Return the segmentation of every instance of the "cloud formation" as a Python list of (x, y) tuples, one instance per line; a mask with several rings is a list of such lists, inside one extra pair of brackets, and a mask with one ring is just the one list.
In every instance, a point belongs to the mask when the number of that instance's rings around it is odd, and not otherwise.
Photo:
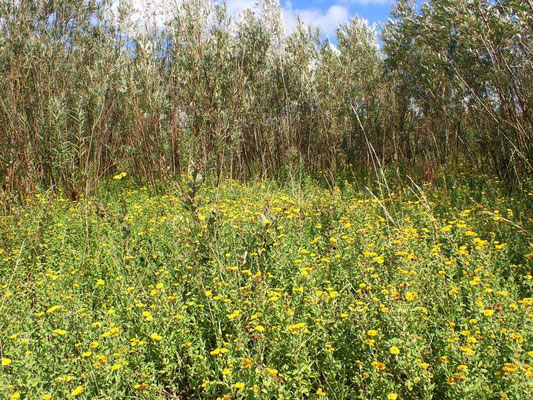
[[(301, 20), (307, 24), (314, 26), (319, 27), (324, 34), (330, 36), (334, 35), (336, 30), (339, 25), (348, 21), (351, 16), (347, 5), (336, 4), (331, 6), (325, 11), (315, 7), (301, 8), (297, 8), (293, 6), (291, 0), (286, 1), (281, 1), (282, 9), (283, 14), (288, 33), (292, 32), (297, 26), (296, 17), (299, 16)], [(243, 11), (247, 9), (253, 9), (257, 0), (226, 0), (229, 14), (233, 16), (237, 16)], [(354, 0), (358, 1), (370, 2), (374, 1), (390, 1), (388, 0)]]
[(390, 4), (393, 0), (341, 0), (342, 3), (351, 4), (370, 5), (386, 5)]
[(296, 16), (299, 16), (304, 23), (320, 28), (323, 34), (327, 36), (333, 36), (339, 25), (350, 20), (351, 16), (348, 7), (341, 5), (334, 5), (330, 7), (325, 11), (315, 8), (295, 9), (289, 1), (283, 4), (283, 12), (288, 32), (291, 32), (296, 26)]
[(227, 6), (228, 12), (230, 15), (235, 16), (239, 14), (245, 10), (254, 8), (256, 1), (254, 0), (228, 0), (227, 2)]
[[(316, 7), (306, 7), (300, 8), (294, 7), (291, 0), (281, 1), (285, 25), (287, 29), (287, 33), (291, 33), (297, 26), (296, 19), (298, 15), (302, 21), (309, 25), (318, 27), (324, 35), (332, 37), (340, 24), (348, 22), (353, 16), (350, 12), (350, 3), (373, 3), (382, 4), (390, 1), (388, 0), (338, 0), (339, 4), (335, 4), (324, 10)], [(152, 24), (159, 27), (163, 25), (165, 20), (169, 18), (169, 10), (182, 0), (132, 0), (132, 4), (134, 8), (133, 19), (134, 23), (143, 23), (143, 21), (148, 21)], [(229, 15), (233, 17), (238, 17), (245, 9), (254, 9), (256, 5), (256, 0), (226, 0)], [(114, 9), (116, 12), (119, 1), (114, 3)]]

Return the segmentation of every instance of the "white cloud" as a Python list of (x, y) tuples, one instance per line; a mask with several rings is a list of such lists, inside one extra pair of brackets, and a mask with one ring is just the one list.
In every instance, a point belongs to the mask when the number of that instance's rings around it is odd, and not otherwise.
[(295, 9), (289, 1), (283, 5), (283, 12), (288, 32), (292, 31), (296, 26), (296, 17), (299, 16), (304, 23), (320, 28), (323, 34), (327, 36), (333, 36), (339, 25), (350, 20), (351, 16), (347, 7), (340, 5), (334, 5), (330, 7), (325, 11), (315, 8)]
[[(283, 14), (288, 33), (292, 32), (297, 26), (296, 17), (299, 16), (302, 21), (309, 25), (319, 27), (324, 34), (328, 36), (333, 36), (339, 25), (350, 20), (351, 16), (348, 7), (344, 5), (336, 4), (330, 7), (326, 11), (315, 7), (303, 8), (295, 8), (292, 4), (290, 0), (286, 1), (281, 1)], [(227, 5), (229, 14), (235, 17), (243, 11), (247, 9), (254, 9), (257, 0), (227, 0)], [(387, 2), (391, 0), (348, 0), (351, 1), (361, 1), (368, 2), (383, 1)]]
[[(299, 16), (301, 20), (307, 24), (320, 28), (323, 34), (327, 36), (334, 36), (335, 32), (339, 25), (350, 20), (351, 16), (348, 5), (338, 4), (330, 6), (326, 11), (315, 7), (301, 8), (295, 8), (292, 4), (290, 0), (282, 1), (282, 10), (288, 34), (296, 28), (296, 17)], [(175, 9), (181, 0), (130, 0), (134, 8), (132, 18), (132, 22), (136, 25), (143, 25), (147, 24), (161, 28), (170, 16), (171, 12), (170, 10)], [(231, 17), (237, 17), (245, 10), (255, 8), (257, 0), (226, 0), (228, 13)], [(364, 3), (382, 3), (390, 1), (388, 0), (338, 0), (346, 4), (355, 2)], [(121, 0), (115, 0), (112, 9), (116, 13)]]
[[(351, 17), (347, 6), (336, 4), (330, 7), (326, 11), (315, 7), (303, 8), (295, 8), (290, 1), (281, 1), (283, 14), (288, 33), (292, 32), (297, 26), (296, 17), (299, 16), (301, 20), (307, 24), (314, 26), (319, 27), (324, 34), (328, 36), (333, 36), (339, 25), (348, 21)], [(227, 0), (228, 13), (232, 16), (236, 16), (246, 9), (254, 9), (257, 0)], [(383, 1), (387, 2), (391, 0), (354, 0), (357, 1)]]
[(228, 0), (227, 3), (227, 8), (229, 15), (234, 16), (235, 16), (243, 12), (244, 10), (249, 9), (253, 9), (255, 6), (256, 1), (254, 0)]
[[(351, 16), (347, 6), (337, 4), (330, 7), (325, 11), (315, 7), (303, 8), (294, 8), (290, 0), (287, 1), (281, 1), (284, 20), (288, 33), (292, 32), (296, 27), (296, 17), (299, 16), (301, 20), (307, 24), (314, 26), (319, 27), (324, 34), (328, 36), (333, 36), (339, 25), (350, 20)], [(250, 9), (255, 9), (258, 0), (226, 0), (228, 14), (233, 17), (237, 17), (244, 11)], [(365, 2), (388, 2), (391, 0), (348, 0), (348, 2), (358, 1)], [(145, 2), (150, 0), (134, 0), (138, 2)], [(221, 2), (224, 0), (217, 0)]]
[(392, 3), (392, 0), (342, 0), (343, 3), (353, 4), (368, 5), (386, 5)]
[(120, 13), (119, 10), (123, 6), (132, 8), (128, 10), (131, 12), (129, 21), (133, 24), (135, 30), (139, 29), (141, 32), (149, 26), (152, 26), (160, 29), (170, 17), (170, 10), (178, 5), (181, 0), (113, 0), (110, 10), (110, 14), (113, 19), (118, 18)]

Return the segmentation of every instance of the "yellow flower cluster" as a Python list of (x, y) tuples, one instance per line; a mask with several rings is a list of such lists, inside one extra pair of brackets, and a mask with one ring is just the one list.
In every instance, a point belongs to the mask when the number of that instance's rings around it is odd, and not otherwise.
[(101, 202), (93, 199), (74, 203), (58, 198), (32, 200), (9, 218), (0, 219), (0, 232), (10, 232), (0, 239), (0, 271), (12, 271), (0, 276), (1, 337), (0, 398), (152, 398), (175, 397), (235, 399), (314, 398), (376, 398), (392, 400), (435, 397), (436, 386), (442, 398), (531, 398), (533, 307), (530, 240), (520, 214), (507, 211), (506, 198), (492, 199), (486, 208), (479, 202), (461, 207), (444, 192), (430, 192), (423, 198), (399, 192), (377, 200), (345, 182), (343, 189), (326, 190), (313, 186), (298, 193), (265, 185), (228, 182), (203, 188), (194, 207), (185, 206), (180, 194), (155, 195), (145, 188), (131, 189), (111, 183), (121, 191)]

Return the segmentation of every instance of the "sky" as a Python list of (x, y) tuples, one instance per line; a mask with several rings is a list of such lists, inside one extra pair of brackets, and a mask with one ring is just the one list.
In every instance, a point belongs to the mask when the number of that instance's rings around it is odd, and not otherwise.
[[(283, 9), (286, 25), (289, 31), (295, 26), (295, 18), (298, 14), (305, 22), (320, 28), (324, 35), (334, 40), (335, 32), (339, 25), (348, 21), (356, 15), (366, 19), (371, 23), (379, 23), (387, 20), (393, 0), (280, 0)], [(231, 14), (237, 14), (244, 9), (249, 8), (255, 3), (255, 0), (227, 0), (228, 9)]]
[[(392, 3), (396, 0), (280, 0), (283, 12), (287, 33), (291, 32), (296, 26), (296, 16), (299, 16), (307, 24), (319, 27), (324, 37), (329, 37), (334, 44), (336, 42), (335, 33), (340, 24), (349, 22), (356, 14), (365, 19), (371, 24), (377, 24), (387, 21)], [(160, 23), (164, 20), (163, 10), (168, 9), (170, 3), (180, 2), (182, 0), (132, 0), (138, 16), (150, 14)], [(253, 8), (258, 0), (226, 0), (229, 14), (233, 17), (237, 17), (244, 10)], [(119, 4), (121, 0), (115, 0), (115, 5)], [(225, 0), (214, 0), (220, 2)]]

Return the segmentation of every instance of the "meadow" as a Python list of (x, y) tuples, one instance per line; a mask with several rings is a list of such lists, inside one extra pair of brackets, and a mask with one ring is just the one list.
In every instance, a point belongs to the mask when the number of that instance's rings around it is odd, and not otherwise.
[[(533, 73), (533, 1), (517, 0), (285, 0), (0, 0), (0, 400), (105, 399), (247, 399), (520, 400), (533, 398)], [(389, 18), (370, 21), (362, 16), (376, 7), (390, 7)], [(331, 18), (324, 33), (314, 24)]]
[(533, 376), (532, 216), (533, 190), (527, 185), (509, 195), (494, 177), (459, 174), (444, 176), (433, 186), (405, 182), (394, 187), (377, 186), (372, 191), (346, 180), (329, 189), (311, 180), (294, 186), (278, 184), (271, 180), (243, 183), (226, 181), (217, 186), (192, 179), (161, 194), (136, 184), (125, 174), (118, 174), (96, 194), (73, 202), (65, 196), (44, 193), (32, 195), (0, 218), (0, 397), (10, 399), (375, 399), (531, 399)]

